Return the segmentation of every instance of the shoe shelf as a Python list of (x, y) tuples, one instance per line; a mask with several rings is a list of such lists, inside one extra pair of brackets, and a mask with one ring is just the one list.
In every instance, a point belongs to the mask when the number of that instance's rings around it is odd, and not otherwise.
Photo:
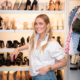
[(21, 66), (16, 65), (14, 66), (2, 66), (0, 67), (0, 71), (29, 71), (29, 66), (27, 65), (19, 65)]
[[(0, 30), (0, 33), (32, 33), (34, 31), (32, 30)], [(65, 30), (53, 30), (53, 32), (59, 33), (60, 32), (65, 33)]]
[(14, 30), (0, 30), (0, 33), (14, 33)]
[[(29, 66), (27, 65), (19, 65), (21, 66), (16, 65), (14, 66), (2, 66), (0, 67), (0, 71), (29, 71)], [(61, 68), (57, 70), (65, 70), (65, 67)]]
[[(16, 48), (0, 48), (0, 52), (13, 52), (15, 49)], [(28, 52), (28, 50), (24, 50), (21, 52)]]
[(50, 13), (61, 14), (65, 14), (65, 11), (42, 11), (36, 10), (38, 11), (34, 10), (32, 11), (28, 10), (24, 11), (26, 10), (0, 10), (0, 13), (32, 13), (30, 14), (37, 13), (48, 13), (52, 14)]

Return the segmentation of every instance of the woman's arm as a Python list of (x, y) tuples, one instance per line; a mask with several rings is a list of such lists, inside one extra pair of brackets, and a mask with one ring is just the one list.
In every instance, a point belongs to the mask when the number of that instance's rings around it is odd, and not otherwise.
[(43, 67), (38, 70), (36, 70), (36, 72), (39, 71), (39, 74), (44, 75), (49, 71), (51, 70), (55, 70), (63, 67), (67, 65), (67, 63), (65, 57), (63, 59), (59, 60), (58, 61), (56, 64), (51, 65)]
[(15, 54), (15, 60), (17, 57), (18, 52), (29, 48), (29, 44), (26, 44), (26, 45), (19, 47), (14, 50), (11, 55), (11, 60), (13, 63), (13, 57)]
[(51, 70), (55, 70), (63, 67), (67, 65), (67, 63), (65, 57), (63, 59), (59, 60), (58, 59), (58, 63), (48, 66), (51, 67)]
[(24, 45), (20, 47), (16, 48), (19, 50), (17, 51), (21, 51), (29, 48), (29, 45), (27, 44), (25, 45)]

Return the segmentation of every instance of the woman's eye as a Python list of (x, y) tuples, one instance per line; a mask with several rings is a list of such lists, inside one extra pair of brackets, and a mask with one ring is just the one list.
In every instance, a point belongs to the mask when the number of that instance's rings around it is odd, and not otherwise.
[(37, 23), (34, 23), (34, 25), (37, 25)]

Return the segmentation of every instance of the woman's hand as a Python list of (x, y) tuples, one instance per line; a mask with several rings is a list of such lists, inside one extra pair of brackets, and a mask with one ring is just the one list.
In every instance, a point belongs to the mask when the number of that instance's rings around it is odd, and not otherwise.
[(11, 60), (13, 63), (13, 58), (15, 54), (15, 60), (17, 58), (18, 50), (18, 48), (17, 48), (12, 52), (11, 56)]
[(44, 75), (49, 71), (49, 66), (44, 66), (46, 67), (43, 67), (35, 71), (38, 72), (39, 70), (39, 74)]

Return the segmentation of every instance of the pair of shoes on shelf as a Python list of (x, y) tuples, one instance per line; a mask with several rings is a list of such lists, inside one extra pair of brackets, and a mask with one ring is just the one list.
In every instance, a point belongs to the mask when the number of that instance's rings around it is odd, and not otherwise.
[(7, 73), (3, 72), (2, 75), (2, 80), (14, 80), (14, 73)]
[(23, 22), (23, 30), (27, 30), (25, 29), (30, 30), (28, 29), (33, 30), (34, 28), (34, 22), (28, 24), (27, 22)]
[(13, 44), (11, 40), (10, 40), (8, 41), (7, 42), (6, 47), (9, 48), (17, 48), (20, 43), (16, 40), (13, 40)]
[(50, 0), (49, 5), (49, 10), (55, 11), (53, 10), (58, 11), (59, 11), (60, 1), (59, 0), (53, 1), (55, 0)]
[(5, 0), (2, 4), (1, 2), (1, 10), (12, 10), (12, 4), (9, 0)]
[(24, 0), (20, 1), (22, 2), (20, 4), (19, 0), (16, 0), (16, 2), (14, 4), (13, 10), (24, 10), (25, 8), (25, 4)]
[(4, 45), (4, 41), (2, 40), (0, 40), (0, 48), (4, 48), (5, 46)]
[(25, 76), (26, 78), (25, 72), (26, 71), (17, 71), (16, 74), (16, 80), (26, 80), (26, 79)]

